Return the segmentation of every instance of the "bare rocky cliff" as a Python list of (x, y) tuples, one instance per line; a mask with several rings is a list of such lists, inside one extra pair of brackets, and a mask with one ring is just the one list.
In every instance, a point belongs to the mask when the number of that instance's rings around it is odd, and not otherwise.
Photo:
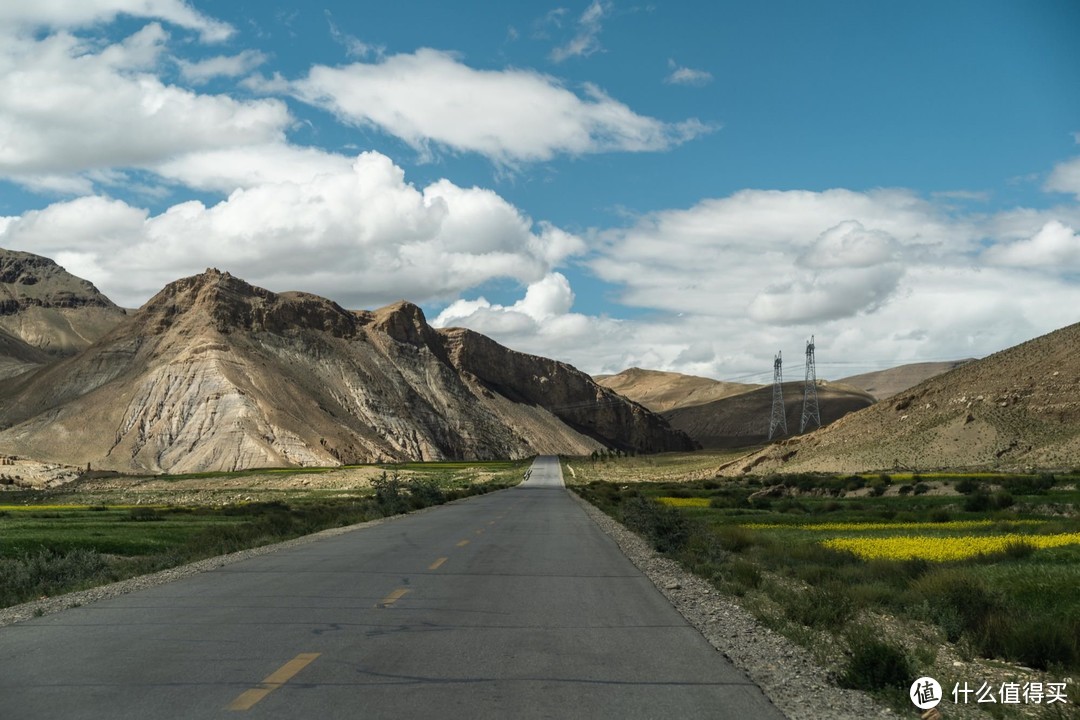
[(138, 311), (81, 353), (43, 369), (0, 382), (0, 451), (47, 460), (105, 468), (175, 472), (289, 465), (326, 465), (393, 460), (520, 457), (538, 453), (586, 454), (602, 447), (652, 451), (690, 448), (692, 441), (643, 408), (601, 388), (568, 365), (514, 352), (469, 331), (432, 329), (417, 306), (402, 302), (374, 312), (350, 312), (326, 299), (303, 293), (273, 293), (212, 270), (170, 284)]
[[(69, 356), (88, 346), (125, 318), (125, 312), (115, 305), (89, 282), (73, 276), (50, 259), (29, 253), (0, 249), (0, 330), (52, 357)], [(0, 358), (11, 357), (4, 347), (0, 347)]]

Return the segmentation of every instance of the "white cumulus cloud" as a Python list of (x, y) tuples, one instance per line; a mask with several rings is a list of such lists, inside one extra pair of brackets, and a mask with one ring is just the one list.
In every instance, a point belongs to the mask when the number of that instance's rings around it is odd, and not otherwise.
[[(581, 240), (546, 223), (534, 223), (494, 192), (478, 188), (463, 188), (443, 179), (420, 190), (405, 181), (403, 170), (376, 152), (359, 154), (346, 168), (328, 167), (304, 180), (280, 180), (237, 190), (212, 207), (197, 201), (181, 203), (156, 216), (121, 201), (92, 196), (59, 203), (9, 219), (0, 234), (0, 246), (64, 258), (69, 271), (88, 278), (120, 304), (139, 305), (168, 282), (215, 265), (247, 280), (274, 290), (300, 289), (320, 293), (351, 307), (378, 305), (402, 297), (418, 302), (448, 299), (494, 278), (508, 278), (526, 284), (540, 281), (569, 256), (584, 250)], [(529, 305), (559, 308), (541, 296)]]
[(240, 101), (224, 95), (202, 95), (163, 83), (152, 70), (168, 36), (159, 24), (151, 23), (124, 41), (99, 49), (63, 31), (37, 40), (24, 36), (5, 36), (0, 44), (0, 153), (0, 177), (31, 186), (86, 192), (88, 185), (84, 172), (114, 168), (149, 167), (187, 153), (283, 141), (284, 130), (290, 120), (285, 103), (275, 99)]
[[(547, 160), (559, 154), (576, 155), (609, 151), (651, 151), (667, 149), (710, 130), (695, 119), (672, 124), (636, 113), (595, 86), (587, 85), (581, 97), (549, 76), (522, 69), (480, 70), (468, 66), (452, 53), (423, 48), (414, 53), (393, 55), (372, 63), (356, 63), (340, 67), (314, 66), (306, 77), (290, 84), (295, 97), (332, 112), (343, 122), (361, 126), (372, 126), (402, 139), (423, 154), (436, 148), (479, 153), (502, 165)], [(269, 81), (268, 89), (278, 89), (281, 83)]]
[(0, 27), (32, 29), (42, 27), (56, 29), (78, 28), (111, 21), (120, 15), (159, 19), (200, 33), (203, 40), (210, 42), (222, 41), (230, 37), (234, 31), (229, 25), (206, 16), (193, 8), (189, 3), (182, 0), (10, 0), (0, 4)]
[(1029, 238), (1012, 242), (998, 244), (989, 248), (983, 256), (990, 264), (1022, 268), (1039, 268), (1054, 271), (1074, 272), (1080, 268), (1080, 236), (1075, 229), (1056, 220), (1048, 222)]

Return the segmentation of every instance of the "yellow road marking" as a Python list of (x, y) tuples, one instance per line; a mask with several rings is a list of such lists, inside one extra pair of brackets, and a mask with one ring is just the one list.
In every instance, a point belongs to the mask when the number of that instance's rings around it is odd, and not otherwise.
[(265, 678), (259, 686), (248, 690), (237, 697), (226, 709), (232, 711), (244, 711), (248, 710), (270, 693), (280, 687), (318, 657), (321, 653), (302, 653)]
[(470, 540), (464, 539), (457, 543), (457, 547), (463, 547), (468, 544), (469, 544)]
[(440, 557), (429, 566), (428, 570), (436, 570), (445, 563), (449, 559), (446, 557)]
[(478, 535), (482, 534), (484, 532), (483, 529), (480, 529), (475, 531), (475, 534)]
[(406, 594), (410, 591), (404, 588), (398, 588), (385, 597), (377, 606), (384, 608), (394, 604)]

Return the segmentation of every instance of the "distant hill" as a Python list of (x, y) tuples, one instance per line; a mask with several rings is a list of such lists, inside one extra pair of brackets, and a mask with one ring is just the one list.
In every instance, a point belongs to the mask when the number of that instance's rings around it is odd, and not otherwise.
[[(115, 305), (89, 282), (70, 274), (50, 259), (29, 253), (0, 249), (0, 331), (52, 357), (69, 356), (90, 345), (126, 317), (125, 311)], [(0, 363), (24, 352), (7, 343), (0, 345)]]
[(840, 379), (838, 382), (864, 390), (878, 400), (884, 400), (912, 387), (928, 379), (954, 369), (973, 360), (973, 358), (953, 361), (917, 363), (903, 365), (888, 369), (856, 375)]
[(631, 368), (614, 375), (600, 375), (593, 377), (599, 384), (609, 388), (655, 412), (664, 412), (676, 408), (703, 404), (755, 389), (761, 386), (719, 381), (707, 378), (669, 372)]
[[(675, 373), (631, 368), (618, 374), (596, 376), (597, 382), (663, 415), (674, 428), (684, 432), (705, 448), (745, 447), (766, 442), (772, 405), (772, 387), (719, 381), (706, 378)], [(818, 381), (819, 404), (822, 423), (828, 424), (848, 413), (866, 407), (874, 402), (873, 396), (848, 384)], [(790, 434), (797, 433), (802, 414), (803, 382), (784, 383), (784, 396)]]
[(269, 466), (320, 465), (396, 460), (515, 458), (540, 453), (586, 454), (607, 447), (646, 452), (692, 449), (693, 442), (656, 415), (605, 388), (567, 364), (512, 351), (479, 334), (463, 329), (434, 330), (417, 307), (404, 301), (373, 312), (349, 312), (327, 299), (304, 293), (273, 293), (216, 270), (171, 283), (136, 312), (77, 354), (34, 371), (0, 381), (0, 453), (102, 469), (185, 472)]
[[(676, 408), (662, 414), (674, 428), (682, 431), (706, 448), (721, 448), (744, 447), (767, 442), (772, 405), (772, 386), (764, 386), (753, 390), (703, 404)], [(870, 406), (875, 401), (869, 394), (849, 386), (819, 380), (817, 390), (822, 425), (827, 425), (852, 412)], [(783, 386), (788, 435), (798, 434), (802, 414), (804, 382), (786, 382)]]
[(995, 469), (1056, 468), (1068, 469), (1080, 466), (1080, 354), (1080, 324), (1072, 325), (979, 360), (971, 361), (904, 391), (886, 401), (847, 416), (813, 434), (776, 444), (727, 468), (725, 472), (820, 471), (852, 472), (900, 469), (923, 471), (941, 468)]

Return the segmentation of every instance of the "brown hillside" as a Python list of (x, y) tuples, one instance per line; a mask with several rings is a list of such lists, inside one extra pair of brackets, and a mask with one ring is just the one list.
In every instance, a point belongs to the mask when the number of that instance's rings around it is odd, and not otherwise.
[(373, 312), (349, 312), (326, 299), (303, 293), (275, 294), (213, 270), (170, 284), (134, 314), (80, 354), (38, 371), (0, 382), (0, 452), (100, 468), (177, 472), (291, 465), (322, 465), (390, 460), (523, 457), (536, 453), (586, 454), (603, 447), (650, 451), (690, 449), (694, 444), (655, 415), (600, 386), (568, 365), (511, 351), (473, 332), (431, 329), (418, 307), (404, 302)]
[(43, 351), (28, 344), (0, 328), (0, 380), (20, 374), (40, 367), (50, 362), (52, 358)]
[(724, 382), (702, 377), (660, 371), (631, 368), (614, 375), (595, 376), (598, 383), (615, 391), (655, 412), (665, 412), (676, 408), (703, 404), (755, 389), (758, 385)]
[(900, 469), (925, 471), (940, 468), (1002, 469), (1047, 468), (1070, 468), (1080, 465), (1080, 360), (1075, 351), (1080, 345), (1080, 324), (1070, 326), (939, 375), (874, 406), (848, 416), (811, 435), (779, 443), (726, 470), (732, 472), (808, 471), (813, 470), (847, 472)]
[[(663, 413), (673, 428), (681, 430), (706, 448), (721, 448), (744, 447), (767, 442), (772, 405), (772, 386), (767, 386), (705, 404), (679, 408)], [(852, 412), (869, 406), (874, 402), (873, 398), (860, 390), (842, 385), (819, 381), (817, 389), (822, 424), (827, 425)], [(790, 436), (798, 433), (802, 414), (804, 386), (802, 382), (788, 382), (783, 385), (787, 426)]]
[[(29, 253), (0, 249), (0, 329), (14, 337), (53, 356), (71, 355), (88, 346), (126, 317), (125, 312), (116, 306), (89, 282), (71, 275), (50, 259)], [(0, 346), (0, 358), (7, 349)]]
[(952, 370), (973, 360), (973, 358), (944, 362), (932, 362), (908, 364), (884, 370), (861, 374), (842, 378), (839, 382), (864, 390), (879, 400), (887, 399), (928, 379)]

